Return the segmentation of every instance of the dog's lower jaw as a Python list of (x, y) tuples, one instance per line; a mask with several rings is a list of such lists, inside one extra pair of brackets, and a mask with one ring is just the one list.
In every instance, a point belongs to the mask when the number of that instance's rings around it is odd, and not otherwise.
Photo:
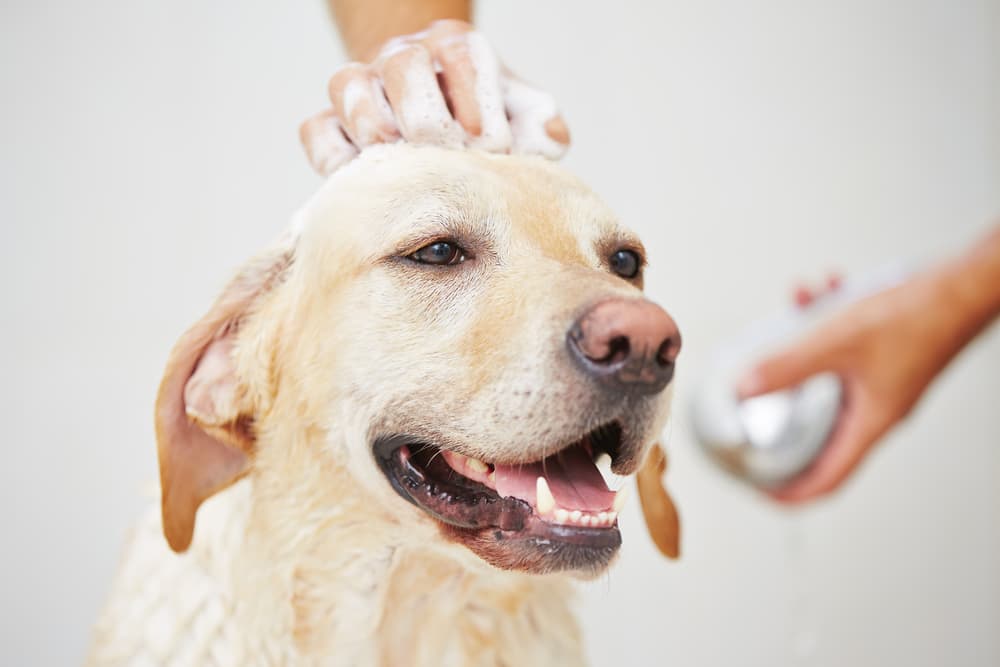
[(263, 504), (254, 497), (256, 493), (273, 493), (273, 489), (254, 489), (255, 479), (246, 479), (208, 502), (199, 514), (198, 531), (190, 552), (178, 557), (164, 545), (156, 511), (137, 529), (97, 635), (89, 665), (147, 660), (154, 664), (409, 665), (584, 665), (578, 630), (568, 606), (570, 582), (563, 576), (540, 577), (495, 570), (459, 545), (408, 539), (399, 527), (377, 521), (349, 520), (361, 515), (362, 498), (349, 499), (336, 515), (312, 513), (310, 507), (299, 507), (311, 528), (279, 520), (272, 496)]

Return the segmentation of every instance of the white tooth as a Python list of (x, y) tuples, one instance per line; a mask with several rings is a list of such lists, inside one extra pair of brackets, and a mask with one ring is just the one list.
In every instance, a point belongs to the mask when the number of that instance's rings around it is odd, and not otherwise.
[(608, 525), (612, 525), (615, 521), (617, 519), (618, 513), (616, 512), (610, 512), (608, 518)]
[(612, 508), (615, 514), (621, 511), (624, 506), (627, 496), (627, 487), (616, 492)]
[(495, 488), (496, 483), (495, 476), (495, 471), (491, 471), (487, 476), (487, 479), (491, 485), (492, 484)]
[(540, 476), (536, 478), (536, 505), (540, 515), (544, 515), (550, 513), (555, 506), (555, 500), (551, 492), (547, 482), (544, 477)]
[(452, 469), (460, 473), (464, 470), (466, 457), (464, 455), (448, 450), (442, 450), (442, 457)]
[(607, 524), (608, 522), (608, 518), (609, 516), (607, 512), (602, 511), (598, 514), (597, 518), (601, 524)]
[(478, 473), (486, 473), (489, 469), (488, 465), (481, 461), (475, 458), (469, 457), (466, 462), (466, 466), (472, 470)]
[(589, 526), (597, 520), (589, 515), (583, 515), (580, 521), (582, 526)]
[(597, 456), (594, 462), (609, 489), (619, 489), (625, 482), (628, 477), (615, 474), (611, 469), (612, 459), (605, 451)]
[(570, 516), (571, 520), (575, 522), (579, 522), (582, 516), (582, 512), (579, 510), (573, 510), (570, 514)]
[(560, 508), (555, 510), (555, 518), (557, 522), (562, 523), (567, 523), (570, 515), (568, 511)]

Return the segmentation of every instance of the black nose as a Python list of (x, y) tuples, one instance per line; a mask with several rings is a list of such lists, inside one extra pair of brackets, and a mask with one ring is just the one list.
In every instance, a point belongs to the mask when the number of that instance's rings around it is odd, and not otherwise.
[(673, 319), (659, 306), (645, 299), (616, 299), (601, 302), (591, 308), (576, 321), (567, 334), (567, 344), (573, 357), (593, 377), (620, 390), (648, 394), (661, 392), (673, 377), (675, 362), (681, 346), (680, 333)]

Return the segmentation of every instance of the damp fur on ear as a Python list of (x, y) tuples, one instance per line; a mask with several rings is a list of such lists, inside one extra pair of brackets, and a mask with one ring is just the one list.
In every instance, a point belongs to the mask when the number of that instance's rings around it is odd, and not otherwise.
[(196, 512), (203, 501), (234, 483), (249, 472), (254, 446), (254, 409), (236, 372), (234, 356), (237, 335), (242, 321), (252, 313), (259, 298), (279, 282), (291, 261), (291, 248), (280, 247), (249, 262), (229, 284), (207, 313), (180, 338), (170, 355), (157, 397), (155, 416), (161, 486), (161, 505), (164, 535), (173, 551), (184, 552), (190, 545), (194, 531)]
[(663, 483), (663, 476), (667, 467), (667, 459), (662, 447), (657, 443), (651, 449), (643, 465), (637, 474), (636, 480), (641, 507), (650, 537), (663, 555), (671, 559), (677, 559), (680, 554), (680, 522), (676, 508)]

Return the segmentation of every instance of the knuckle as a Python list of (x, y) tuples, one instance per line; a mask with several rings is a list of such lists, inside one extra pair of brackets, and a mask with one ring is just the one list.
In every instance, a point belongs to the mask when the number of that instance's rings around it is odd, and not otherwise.
[(328, 85), (328, 91), (331, 97), (340, 95), (350, 82), (359, 79), (369, 77), (369, 71), (368, 67), (359, 63), (349, 63), (336, 70), (329, 80)]
[(307, 119), (300, 124), (298, 132), (300, 142), (305, 145), (308, 144), (314, 131), (314, 121), (311, 119)]
[(331, 127), (332, 110), (328, 109), (320, 113), (310, 117), (303, 121), (299, 127), (299, 137), (301, 142), (305, 144), (310, 142), (317, 134), (327, 130)]
[(445, 65), (462, 62), (466, 62), (471, 61), (471, 52), (469, 44), (464, 38), (449, 37), (449, 38), (436, 41), (433, 45), (433, 50), (436, 57)]
[(439, 36), (461, 34), (473, 32), (473, 26), (469, 23), (460, 19), (440, 19), (433, 22), (430, 27), (430, 37), (433, 39)]
[(381, 53), (378, 60), (380, 70), (393, 69), (409, 66), (414, 63), (431, 62), (431, 57), (428, 49), (419, 43), (407, 42), (388, 43)]

